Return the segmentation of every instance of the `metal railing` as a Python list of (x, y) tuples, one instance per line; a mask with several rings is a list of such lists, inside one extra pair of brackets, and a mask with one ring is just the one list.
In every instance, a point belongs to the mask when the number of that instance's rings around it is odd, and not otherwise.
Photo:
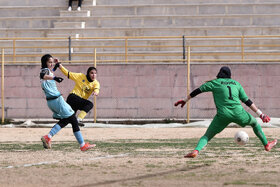
[[(83, 62), (93, 62), (95, 67), (99, 63), (115, 62), (119, 63), (138, 62), (154, 62), (163, 63), (165, 62), (172, 63), (176, 62), (187, 63), (188, 80), (187, 85), (187, 95), (189, 94), (190, 82), (189, 84), (190, 68), (190, 62), (279, 62), (280, 50), (280, 35), (271, 35), (269, 36), (192, 36), (140, 37), (104, 37), (68, 38), (0, 38), (1, 57), (2, 75), (1, 89), (2, 123), (4, 123), (4, 64), (25, 63), (40, 63), (40, 59), (43, 53), (50, 53), (55, 56), (64, 58), (64, 62), (76, 63)], [(96, 97), (94, 97), (94, 122), (96, 122)], [(190, 107), (188, 103), (187, 110), (187, 123), (190, 118), (189, 113)], [(57, 52), (60, 48), (66, 51)], [(113, 59), (105, 59), (110, 57)]]
[(115, 37), (107, 37), (59, 38), (0, 38), (0, 47), (5, 49), (5, 53), (6, 63), (38, 63), (42, 53), (50, 53), (55, 56), (62, 58), (64, 62), (78, 63), (81, 62), (91, 62), (94, 56), (93, 51), (95, 48), (97, 51), (96, 62), (99, 63), (116, 62), (114, 63), (143, 62), (157, 62), (161, 63), (166, 62), (170, 63), (177, 62), (186, 62), (187, 47), (190, 47), (192, 62), (258, 62), (263, 61), (278, 62), (280, 54), (280, 35), (265, 35), (259, 36), (254, 36), (159, 36)]

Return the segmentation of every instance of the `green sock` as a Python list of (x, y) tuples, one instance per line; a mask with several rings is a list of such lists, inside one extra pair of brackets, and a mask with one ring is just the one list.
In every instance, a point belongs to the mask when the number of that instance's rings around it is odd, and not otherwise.
[(202, 136), (199, 141), (195, 149), (196, 150), (198, 150), (200, 152), (201, 149), (207, 145), (208, 141), (208, 137), (204, 136)]
[(265, 135), (260, 125), (258, 124), (256, 124), (253, 128), (253, 130), (255, 134), (261, 141), (264, 146), (268, 144), (266, 143), (268, 143)]

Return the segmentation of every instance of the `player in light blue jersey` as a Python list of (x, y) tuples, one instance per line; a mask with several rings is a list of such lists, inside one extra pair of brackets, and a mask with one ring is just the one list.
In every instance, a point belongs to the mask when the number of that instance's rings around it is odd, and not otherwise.
[(41, 86), (46, 97), (47, 103), (48, 106), (53, 113), (53, 118), (58, 119), (58, 123), (54, 125), (49, 134), (42, 137), (41, 139), (43, 143), (44, 148), (49, 149), (51, 148), (51, 138), (56, 134), (64, 127), (71, 122), (74, 135), (80, 145), (81, 151), (85, 151), (96, 146), (95, 144), (85, 143), (83, 137), (79, 128), (77, 119), (75, 116), (74, 112), (69, 104), (67, 104), (61, 94), (57, 89), (56, 82), (61, 83), (63, 80), (63, 78), (57, 77), (53, 74), (53, 64), (55, 60), (51, 55), (47, 54), (41, 57), (41, 67), (40, 76)]

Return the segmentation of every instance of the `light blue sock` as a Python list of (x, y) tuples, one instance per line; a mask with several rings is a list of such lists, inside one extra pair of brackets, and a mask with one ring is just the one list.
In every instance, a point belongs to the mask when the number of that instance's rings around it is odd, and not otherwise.
[(54, 136), (56, 134), (61, 130), (61, 127), (57, 124), (55, 124), (51, 130), (48, 135), (49, 137), (50, 138)]
[(74, 134), (77, 140), (80, 145), (80, 147), (84, 146), (85, 142), (84, 144), (84, 140), (83, 137), (80, 131), (76, 131), (75, 133), (74, 131)]

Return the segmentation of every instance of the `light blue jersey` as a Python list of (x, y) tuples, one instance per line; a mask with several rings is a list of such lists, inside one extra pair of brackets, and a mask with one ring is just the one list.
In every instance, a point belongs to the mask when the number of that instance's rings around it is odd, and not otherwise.
[(53, 113), (53, 118), (58, 119), (62, 119), (67, 118), (73, 115), (75, 113), (74, 112), (69, 104), (65, 102), (64, 98), (61, 95), (57, 88), (56, 84), (54, 80), (45, 80), (41, 78), (45, 76), (43, 75), (49, 75), (53, 76), (53, 73), (47, 68), (42, 68), (40, 74), (41, 80), (40, 78), (41, 83), (41, 86), (46, 96), (48, 108), (49, 107)]

